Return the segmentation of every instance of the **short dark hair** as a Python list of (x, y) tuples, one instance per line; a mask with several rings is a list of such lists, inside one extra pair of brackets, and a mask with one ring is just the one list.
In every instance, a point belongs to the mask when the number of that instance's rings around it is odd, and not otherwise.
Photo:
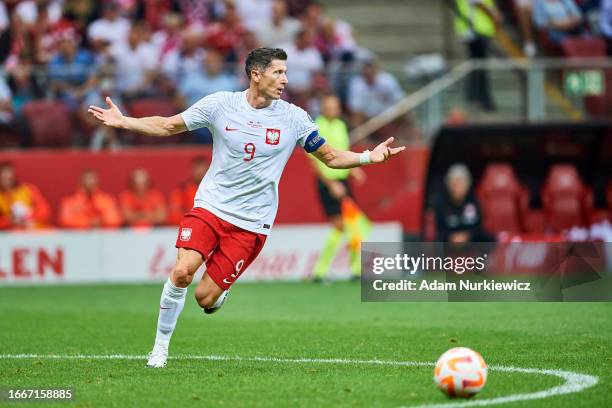
[(246, 59), (245, 66), (245, 70), (248, 78), (251, 79), (251, 71), (254, 69), (258, 69), (265, 70), (269, 66), (272, 61), (276, 59), (281, 60), (287, 60), (287, 55), (284, 50), (279, 48), (275, 48), (261, 47), (253, 50), (249, 53)]

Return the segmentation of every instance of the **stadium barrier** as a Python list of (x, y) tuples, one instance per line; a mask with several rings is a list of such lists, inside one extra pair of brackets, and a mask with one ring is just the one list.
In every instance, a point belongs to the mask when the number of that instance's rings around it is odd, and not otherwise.
[[(99, 173), (101, 189), (115, 196), (127, 188), (130, 174), (137, 166), (149, 170), (153, 186), (167, 196), (190, 177), (192, 162), (195, 157), (212, 158), (210, 146), (195, 145), (187, 147), (163, 148), (136, 148), (110, 152), (95, 152), (65, 149), (52, 150), (0, 151), (0, 162), (9, 161), (14, 164), (18, 179), (38, 186), (49, 201), (54, 215), (52, 224), (56, 224), (59, 205), (62, 198), (74, 192), (77, 187), (82, 171), (92, 169)], [(365, 184), (353, 188), (357, 203), (373, 221), (386, 222), (400, 221), (405, 231), (416, 234), (420, 231), (422, 195), (429, 152), (429, 148), (424, 146), (410, 146), (403, 154), (382, 166), (368, 166), (364, 168), (367, 178)], [(327, 222), (319, 200), (316, 184), (316, 178), (309, 158), (297, 148), (286, 165), (279, 187), (279, 207), (275, 224), (298, 223), (321, 223)]]
[[(171, 227), (152, 229), (130, 229), (110, 231), (81, 232), (56, 230), (43, 233), (16, 232), (0, 234), (0, 285), (71, 283), (150, 282), (163, 281), (169, 274), (176, 258), (175, 244), (177, 229)], [(310, 278), (314, 264), (330, 227), (326, 224), (297, 224), (276, 226), (266, 243), (262, 252), (240, 280), (245, 281), (268, 281), (272, 280), (295, 281)], [(402, 229), (400, 223), (378, 223), (374, 225), (367, 240), (374, 242), (399, 242), (402, 238)], [(342, 279), (350, 276), (347, 251), (341, 251), (331, 267), (330, 278)]]

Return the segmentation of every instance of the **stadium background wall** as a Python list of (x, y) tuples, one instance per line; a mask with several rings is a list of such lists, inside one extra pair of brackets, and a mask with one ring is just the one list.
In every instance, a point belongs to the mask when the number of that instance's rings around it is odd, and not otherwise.
[[(150, 172), (154, 186), (167, 196), (175, 188), (189, 178), (192, 159), (196, 157), (211, 158), (211, 148), (198, 146), (189, 148), (139, 149), (127, 149), (116, 152), (92, 152), (73, 150), (33, 150), (14, 152), (0, 152), (0, 162), (7, 161), (13, 162), (20, 181), (36, 184), (49, 201), (54, 215), (53, 223), (57, 221), (58, 207), (62, 198), (76, 190), (82, 170), (93, 169), (99, 172), (101, 189), (115, 195), (126, 189), (130, 172), (137, 167), (144, 167)], [(364, 186), (355, 186), (354, 191), (358, 203), (373, 221), (400, 221), (405, 232), (414, 234), (420, 231), (422, 194), (429, 151), (428, 147), (410, 147), (406, 153), (382, 166), (367, 166), (365, 170), (368, 178)], [(283, 173), (280, 185), (280, 202), (276, 224), (296, 223), (319, 223), (326, 222), (317, 194), (314, 173), (306, 155), (297, 148)]]

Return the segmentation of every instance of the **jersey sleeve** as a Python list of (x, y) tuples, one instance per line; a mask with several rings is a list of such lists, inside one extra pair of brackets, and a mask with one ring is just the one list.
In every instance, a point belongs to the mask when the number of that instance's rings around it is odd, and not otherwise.
[(201, 99), (191, 106), (181, 114), (186, 126), (189, 131), (205, 127), (210, 128), (217, 114), (220, 110), (223, 104), (223, 102), (227, 97), (228, 92), (217, 92)]
[(318, 133), (318, 126), (312, 119), (309, 114), (302, 109), (296, 106), (292, 106), (292, 113), (291, 117), (296, 135), (297, 143), (305, 149), (307, 153), (311, 153), (317, 150), (317, 149), (326, 142)]

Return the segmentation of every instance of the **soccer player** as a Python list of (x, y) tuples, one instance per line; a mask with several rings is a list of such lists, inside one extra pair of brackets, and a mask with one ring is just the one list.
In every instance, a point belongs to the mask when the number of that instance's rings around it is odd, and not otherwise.
[(108, 109), (90, 105), (88, 112), (103, 124), (152, 136), (162, 137), (207, 126), (213, 135), (213, 154), (210, 168), (202, 180), (194, 201), (194, 207), (180, 223), (176, 245), (178, 252), (176, 263), (162, 291), (155, 344), (147, 362), (148, 367), (160, 368), (166, 365), (170, 339), (184, 305), (187, 288), (198, 268), (205, 262), (207, 269), (195, 291), (196, 300), (207, 314), (216, 312), (225, 301), (231, 286), (253, 261), (261, 250), (273, 224), (278, 205), (278, 183), (284, 167), (297, 143), (331, 168), (351, 168), (370, 163), (381, 163), (404, 150), (405, 147), (391, 147), (393, 137), (364, 153), (339, 150), (329, 146), (318, 132), (316, 125), (305, 111), (279, 98), (288, 83), (285, 51), (275, 48), (259, 48), (250, 52), (245, 63), (245, 70), (250, 82), (247, 90), (240, 92), (218, 92), (203, 98), (183, 112), (174, 116), (135, 118), (124, 116), (110, 98), (106, 99)]
[[(314, 282), (322, 282), (329, 270), (331, 265), (340, 247), (345, 232), (349, 242), (348, 249), (350, 260), (350, 267), (353, 279), (359, 278), (361, 270), (360, 245), (362, 238), (359, 233), (359, 228), (347, 228), (343, 219), (347, 216), (346, 212), (347, 198), (352, 197), (351, 191), (347, 177), (352, 176), (356, 182), (362, 184), (365, 178), (365, 174), (361, 168), (345, 169), (332, 169), (313, 157), (314, 170), (317, 176), (317, 187), (324, 212), (333, 226), (323, 245), (320, 256), (314, 267)], [(326, 139), (326, 143), (334, 148), (344, 150), (349, 148), (350, 144), (348, 129), (340, 117), (341, 113), (340, 99), (335, 94), (327, 94), (322, 99), (321, 103), (322, 113), (315, 121), (319, 129)]]

